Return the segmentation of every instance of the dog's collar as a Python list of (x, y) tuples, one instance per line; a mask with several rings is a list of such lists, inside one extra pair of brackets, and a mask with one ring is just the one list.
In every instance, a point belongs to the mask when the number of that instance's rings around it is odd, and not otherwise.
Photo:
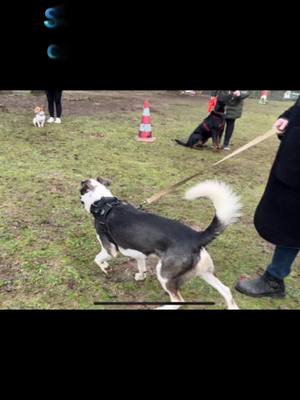
[(114, 207), (120, 204), (121, 204), (121, 202), (118, 198), (114, 197), (102, 197), (101, 199), (93, 203), (90, 208), (90, 211), (97, 220), (101, 220), (98, 222), (103, 223), (105, 223), (105, 220), (107, 216), (112, 209)]
[(213, 109), (212, 113), (215, 114), (222, 116), (225, 114), (225, 110), (224, 112), (218, 112), (214, 110)]

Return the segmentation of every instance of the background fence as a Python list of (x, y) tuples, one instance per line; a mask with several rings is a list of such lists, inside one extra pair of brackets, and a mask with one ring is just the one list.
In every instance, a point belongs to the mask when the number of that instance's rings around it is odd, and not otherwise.
[[(269, 97), (268, 95), (269, 100), (275, 100), (282, 101), (286, 100), (283, 97), (286, 90), (271, 90), (269, 93)], [(261, 90), (250, 90), (250, 96), (248, 97), (255, 99), (259, 99)], [(204, 90), (200, 92), (203, 94), (208, 95), (210, 94), (210, 91), (206, 90)], [(300, 93), (300, 90), (291, 90), (291, 92)]]

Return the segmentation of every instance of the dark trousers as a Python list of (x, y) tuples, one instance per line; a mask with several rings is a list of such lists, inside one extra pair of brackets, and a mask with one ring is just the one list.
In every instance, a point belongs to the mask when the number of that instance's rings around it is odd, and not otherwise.
[(224, 147), (229, 146), (230, 142), (230, 140), (232, 136), (234, 129), (235, 123), (235, 119), (226, 119), (226, 124), (224, 140)]
[(291, 273), (291, 267), (300, 249), (295, 248), (291, 248), (282, 246), (276, 246), (271, 264), (268, 266), (267, 271), (273, 276), (278, 279), (282, 280)]
[(60, 90), (47, 90), (46, 92), (48, 103), (48, 108), (50, 116), (54, 118), (54, 106), (55, 104), (56, 112), (56, 117), (59, 118), (61, 117), (62, 111), (61, 99), (62, 95), (62, 91)]

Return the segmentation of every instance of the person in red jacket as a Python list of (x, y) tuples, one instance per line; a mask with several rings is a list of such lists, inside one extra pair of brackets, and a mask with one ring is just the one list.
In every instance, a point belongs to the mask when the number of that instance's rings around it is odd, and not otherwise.
[(259, 104), (266, 104), (268, 101), (269, 91), (267, 90), (263, 90), (262, 92), (261, 90)]

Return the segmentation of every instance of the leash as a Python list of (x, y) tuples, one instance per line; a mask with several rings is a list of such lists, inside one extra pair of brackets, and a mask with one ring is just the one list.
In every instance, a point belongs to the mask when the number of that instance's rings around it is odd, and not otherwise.
[(174, 191), (185, 183), (199, 175), (203, 173), (202, 171), (201, 171), (176, 183), (169, 187), (160, 191), (144, 201), (140, 206), (141, 208), (145, 205), (148, 204), (148, 205), (159, 200), (162, 197)]
[[(162, 190), (152, 196), (141, 203), (139, 207), (142, 208), (146, 205), (149, 205), (157, 201), (161, 198), (168, 194), (173, 192), (181, 186), (190, 180), (198, 176), (204, 172), (201, 171), (178, 182), (165, 189)], [(278, 133), (276, 129), (274, 127), (264, 134), (256, 138), (244, 145), (239, 148), (232, 153), (220, 160), (213, 164), (213, 167), (221, 163), (230, 158), (235, 156), (261, 142), (272, 136), (276, 133)]]
[(226, 160), (248, 149), (272, 136), (276, 133), (278, 133), (276, 129), (274, 127), (264, 134), (258, 137), (249, 142), (245, 145), (242, 146), (236, 150), (232, 153), (220, 160), (213, 164), (213, 166), (217, 165)]

